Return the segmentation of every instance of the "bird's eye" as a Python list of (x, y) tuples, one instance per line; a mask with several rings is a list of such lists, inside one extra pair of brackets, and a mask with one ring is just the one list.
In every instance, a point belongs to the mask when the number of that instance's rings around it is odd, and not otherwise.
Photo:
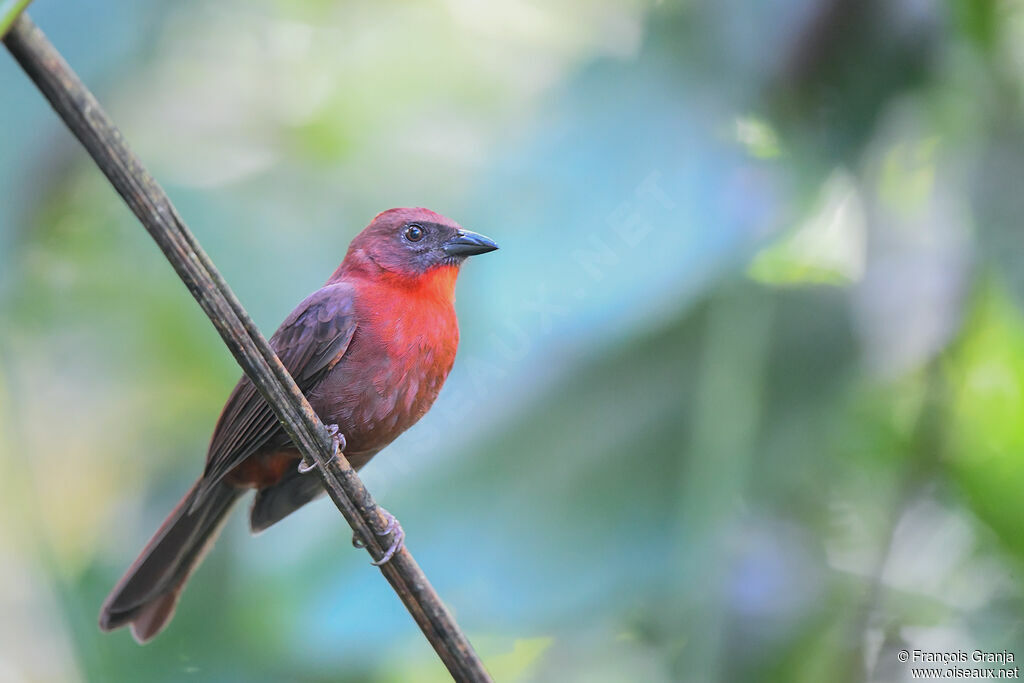
[(423, 229), (420, 225), (412, 224), (406, 228), (404, 235), (411, 242), (417, 242), (421, 240), (425, 234)]

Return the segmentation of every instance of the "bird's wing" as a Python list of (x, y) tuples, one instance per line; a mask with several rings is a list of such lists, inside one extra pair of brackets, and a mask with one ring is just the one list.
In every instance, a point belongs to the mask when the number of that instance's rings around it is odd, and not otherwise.
[[(304, 393), (308, 393), (344, 355), (355, 332), (356, 320), (352, 287), (344, 282), (323, 287), (308, 297), (293, 311), (270, 339), (270, 344)], [(249, 379), (244, 375), (230, 395), (212, 437), (200, 496), (246, 458), (282, 435), (283, 431), (275, 414)]]

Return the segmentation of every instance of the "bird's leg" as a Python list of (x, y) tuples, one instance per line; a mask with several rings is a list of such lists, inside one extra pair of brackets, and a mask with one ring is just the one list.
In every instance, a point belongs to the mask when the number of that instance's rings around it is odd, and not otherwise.
[[(335, 446), (334, 453), (334, 457), (343, 452), (347, 444), (344, 436), (340, 431), (340, 427), (336, 424), (327, 425), (328, 432), (332, 438)], [(297, 469), (300, 474), (305, 474), (316, 468), (317, 464), (315, 461), (307, 464), (305, 459), (300, 459)]]
[[(379, 566), (384, 564), (391, 560), (394, 555), (403, 547), (404, 543), (405, 532), (395, 516), (383, 508), (378, 506), (378, 508), (387, 521), (385, 529), (379, 532), (375, 532), (377, 536), (384, 537), (392, 535), (392, 543), (380, 560), (371, 563), (375, 566)], [(352, 543), (357, 548), (365, 548), (366, 544), (357, 534), (353, 535)]]
[(335, 446), (334, 453), (334, 457), (336, 457), (344, 451), (347, 446), (347, 443), (344, 434), (342, 434), (338, 425), (336, 424), (327, 425), (328, 432), (332, 438)]
[[(381, 559), (371, 564), (379, 566), (391, 560), (394, 555), (404, 546), (405, 533), (397, 518), (385, 509), (378, 506), (377, 508), (386, 520), (385, 529), (379, 532), (375, 532), (377, 536), (382, 537), (392, 536), (392, 542)], [(346, 447), (346, 440), (337, 424), (329, 424), (327, 428), (334, 441), (335, 446), (334, 457), (338, 457)], [(353, 533), (352, 544), (357, 548), (365, 548), (366, 544), (358, 533)], [(307, 473), (316, 467), (316, 462), (308, 466), (301, 460), (298, 467), (300, 473)]]

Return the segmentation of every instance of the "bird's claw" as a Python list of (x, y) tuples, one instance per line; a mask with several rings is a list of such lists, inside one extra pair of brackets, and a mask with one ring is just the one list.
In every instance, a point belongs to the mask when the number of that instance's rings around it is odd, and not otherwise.
[(344, 435), (337, 424), (331, 424), (326, 426), (329, 434), (333, 440), (335, 448), (334, 455), (336, 456), (344, 451), (347, 446), (347, 443)]
[[(377, 536), (384, 537), (392, 535), (392, 542), (385, 553), (380, 559), (371, 563), (375, 566), (380, 566), (390, 561), (393, 557), (404, 545), (405, 532), (396, 517), (383, 508), (378, 508), (387, 521), (385, 529), (379, 532), (375, 532)], [(353, 535), (352, 543), (355, 548), (366, 548), (366, 543), (356, 534)]]
[[(327, 430), (334, 443), (334, 457), (343, 452), (347, 444), (345, 438), (337, 424), (327, 425)], [(308, 464), (305, 457), (298, 462), (297, 470), (301, 474), (306, 474), (317, 467), (317, 463), (313, 461)]]

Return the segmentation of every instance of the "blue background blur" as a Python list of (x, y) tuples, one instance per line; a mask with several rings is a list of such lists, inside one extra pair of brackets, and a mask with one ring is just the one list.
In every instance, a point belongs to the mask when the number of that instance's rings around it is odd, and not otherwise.
[[(1024, 658), (1024, 296), (1021, 175), (1024, 170), (1024, 4), (1008, 0), (531, 1), (273, 1), (37, 0), (31, 15), (100, 98), (266, 334), (335, 268), (351, 239), (379, 210), (426, 205), (500, 241), (503, 249), (466, 265), (457, 291), (463, 341), (455, 371), (430, 414), (363, 471), (368, 488), (403, 521), (411, 548), (499, 681), (907, 680), (897, 650), (1009, 650)], [(146, 648), (96, 629), (97, 609), (110, 587), (199, 472), (214, 419), (240, 371), (148, 237), (11, 59), (2, 55), (0, 73), (0, 681), (441, 681), (447, 674), (329, 503), (319, 501), (254, 539), (239, 512), (191, 583), (169, 629)]]

